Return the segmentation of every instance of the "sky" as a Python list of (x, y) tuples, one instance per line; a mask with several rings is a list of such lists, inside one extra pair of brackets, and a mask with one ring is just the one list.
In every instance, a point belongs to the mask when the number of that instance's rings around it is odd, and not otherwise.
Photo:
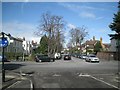
[(70, 29), (72, 28), (86, 26), (86, 32), (87, 30), (89, 35), (84, 39), (87, 40), (94, 38), (93, 37), (94, 35), (97, 40), (99, 40), (101, 36), (103, 40), (103, 43), (110, 43), (110, 37), (107, 35), (113, 33), (115, 33), (114, 32), (110, 30), (109, 26), (110, 24), (113, 20), (114, 14), (117, 13), (118, 9), (117, 7), (118, 3), (116, 2), (2, 2), (2, 30), (7, 33), (10, 33), (12, 36), (17, 37), (25, 37), (27, 41), (28, 39), (29, 41), (33, 40), (38, 42), (40, 41), (40, 37), (35, 36), (33, 32), (38, 31), (38, 27), (41, 15), (46, 12), (48, 11), (52, 13), (51, 14), (55, 15), (62, 16), (66, 23), (66, 28), (64, 31), (66, 43), (69, 42), (70, 37), (69, 34)]

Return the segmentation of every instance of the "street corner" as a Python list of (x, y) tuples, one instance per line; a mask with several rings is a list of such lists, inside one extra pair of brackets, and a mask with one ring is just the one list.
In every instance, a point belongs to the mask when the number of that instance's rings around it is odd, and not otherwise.
[(4, 79), (6, 79), (4, 83), (3, 82), (2, 90), (10, 90), (8, 89), (12, 90), (11, 89), (19, 88), (23, 88), (32, 89), (33, 87), (32, 81), (25, 77), (20, 76), (20, 77), (10, 75), (6, 75), (6, 78)]
[(32, 90), (33, 89), (33, 85), (31, 80), (27, 79), (23, 79), (25, 80), (19, 80), (7, 87), (5, 90), (8, 90), (11, 89), (9, 90), (14, 89), (19, 89), (17, 88), (21, 89), (25, 89)]
[(22, 81), (27, 80), (27, 78), (21, 76), (20, 74), (12, 72), (10, 73), (11, 72), (6, 72), (5, 78), (5, 82), (2, 83), (2, 89), (5, 90), (10, 87), (14, 85), (16, 85), (14, 84)]

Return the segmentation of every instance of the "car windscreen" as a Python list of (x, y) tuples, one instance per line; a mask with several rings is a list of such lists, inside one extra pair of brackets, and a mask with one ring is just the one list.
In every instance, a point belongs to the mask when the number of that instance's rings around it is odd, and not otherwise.
[(97, 57), (94, 55), (90, 55), (92, 56), (88, 56), (91, 57)]
[(37, 55), (38, 58), (48, 57), (48, 55)]

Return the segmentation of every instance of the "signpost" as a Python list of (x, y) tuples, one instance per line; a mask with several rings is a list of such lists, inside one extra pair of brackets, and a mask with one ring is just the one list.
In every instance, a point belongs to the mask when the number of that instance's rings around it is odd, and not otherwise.
[(6, 36), (5, 38), (5, 34), (7, 36), (12, 36), (10, 34), (6, 34), (3, 32), (1, 32), (2, 36), (0, 40), (0, 47), (2, 47), (2, 82), (5, 82), (5, 73), (4, 60), (4, 51), (5, 47), (7, 47), (9, 42), (7, 38)]
[(8, 42), (7, 38), (3, 38), (1, 39), (0, 40), (0, 47), (7, 47), (8, 46)]

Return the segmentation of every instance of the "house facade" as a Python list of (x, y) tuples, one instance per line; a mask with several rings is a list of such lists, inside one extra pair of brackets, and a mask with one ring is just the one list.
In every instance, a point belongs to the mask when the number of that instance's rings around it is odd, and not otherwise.
[(117, 50), (116, 45), (117, 47), (117, 40), (115, 39), (111, 39), (111, 41), (109, 51), (111, 51), (116, 52)]
[(100, 40), (96, 40), (94, 35), (93, 38), (94, 39), (88, 40), (86, 42), (82, 44), (82, 52), (87, 54), (92, 53), (94, 53), (94, 49), (96, 44), (98, 43), (96, 42), (100, 42), (100, 43), (102, 47), (103, 52), (104, 51), (108, 51), (109, 49), (109, 44), (106, 44), (102, 42), (102, 38), (101, 36)]
[(23, 40), (20, 38), (13, 38), (13, 42), (8, 45), (5, 49), (5, 52), (14, 53), (22, 53), (23, 52), (23, 48), (22, 43), (23, 45)]
[(32, 46), (30, 41), (26, 41), (24, 37), (23, 39), (23, 46), (22, 44), (23, 48), (23, 51), (25, 55), (31, 55), (32, 51)]

